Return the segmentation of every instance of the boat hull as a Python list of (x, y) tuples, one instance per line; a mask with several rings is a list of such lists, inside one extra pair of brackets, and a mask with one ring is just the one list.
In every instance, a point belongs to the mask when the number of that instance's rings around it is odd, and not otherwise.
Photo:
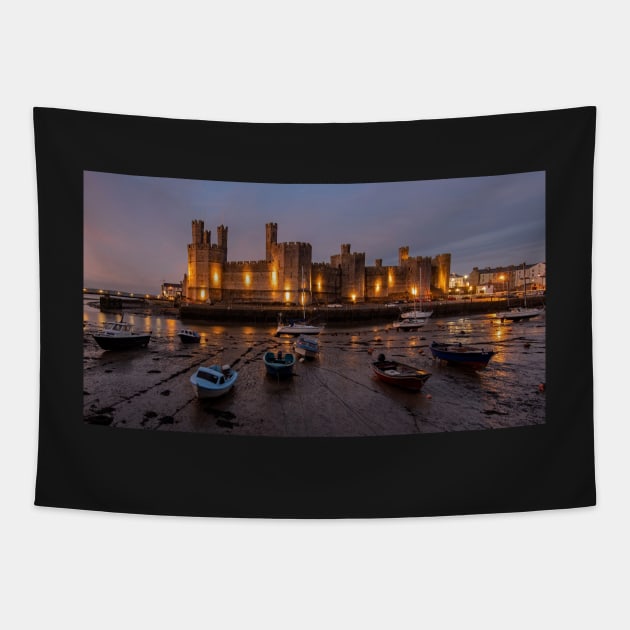
[(433, 357), (446, 362), (450, 365), (464, 367), (475, 370), (480, 370), (485, 368), (494, 354), (497, 354), (493, 351), (480, 351), (472, 350), (463, 346), (459, 347), (444, 346), (432, 344), (430, 348)]
[(295, 353), (305, 358), (311, 359), (315, 359), (318, 355), (319, 351), (319, 345), (318, 341), (300, 337), (295, 345)]
[(101, 335), (93, 335), (94, 339), (101, 348), (105, 350), (123, 350), (143, 348), (147, 346), (151, 337), (150, 335), (113, 336)]
[(217, 398), (222, 396), (228, 393), (233, 387), (234, 383), (229, 384), (225, 388), (221, 389), (210, 389), (196, 383), (192, 381), (191, 377), (191, 383), (196, 397), (202, 400), (207, 399)]
[(267, 352), (263, 358), (266, 369), (268, 375), (275, 377), (289, 377), (293, 375), (293, 368), (295, 364), (295, 357), (291, 354), (285, 354), (280, 359), (272, 352)]
[(419, 391), (430, 377), (430, 373), (407, 365), (391, 361), (377, 361), (372, 364), (373, 373), (382, 381), (388, 384), (404, 389), (415, 391)]
[(401, 314), (401, 319), (427, 319), (431, 317), (434, 311), (410, 311)]
[(529, 320), (540, 315), (542, 311), (529, 309), (530, 310), (517, 310), (509, 311), (498, 313), (496, 317), (501, 320), (501, 322), (507, 321), (512, 322), (528, 321)]
[(182, 343), (187, 344), (196, 344), (200, 343), (200, 336), (194, 336), (182, 334), (179, 334), (178, 336)]
[(416, 331), (421, 328), (426, 324), (426, 318), (424, 319), (408, 319), (397, 322), (394, 322), (393, 327), (398, 331)]
[[(212, 366), (208, 368), (203, 367), (198, 369), (190, 378), (190, 383), (197, 398), (204, 399), (217, 398), (226, 394), (234, 387), (239, 373), (226, 367), (226, 371), (224, 371), (218, 366)], [(211, 373), (210, 377), (215, 382), (210, 382), (207, 375), (205, 378), (198, 375), (201, 373)]]

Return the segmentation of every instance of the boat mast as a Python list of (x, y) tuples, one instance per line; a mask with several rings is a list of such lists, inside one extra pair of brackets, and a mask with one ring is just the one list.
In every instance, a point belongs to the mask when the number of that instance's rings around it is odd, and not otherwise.
[(304, 321), (306, 321), (305, 312), (305, 302), (304, 281), (304, 269), (302, 264), (302, 295), (303, 313), (303, 317)]
[(527, 306), (527, 291), (526, 278), (525, 265), (525, 261), (523, 264), (524, 285), (524, 307), (526, 310)]

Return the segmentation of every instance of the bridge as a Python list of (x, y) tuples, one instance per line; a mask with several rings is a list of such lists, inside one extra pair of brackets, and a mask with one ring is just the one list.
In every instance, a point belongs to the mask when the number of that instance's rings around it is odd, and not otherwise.
[(105, 296), (135, 299), (142, 300), (148, 299), (157, 300), (162, 300), (169, 299), (164, 296), (160, 295), (128, 292), (111, 289), (91, 288), (83, 288), (83, 295)]

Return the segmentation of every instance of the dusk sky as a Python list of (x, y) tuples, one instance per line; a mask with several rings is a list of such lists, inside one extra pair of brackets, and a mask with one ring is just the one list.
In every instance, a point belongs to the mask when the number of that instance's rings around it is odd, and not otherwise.
[(187, 244), (191, 242), (191, 220), (201, 218), (212, 233), (212, 244), (216, 243), (216, 227), (222, 223), (228, 227), (228, 261), (260, 260), (265, 258), (265, 223), (278, 223), (278, 242), (301, 241), (312, 243), (314, 262), (329, 262), (331, 255), (339, 253), (341, 243), (351, 243), (351, 251), (366, 253), (366, 265), (373, 265), (376, 258), (382, 258), (384, 265), (398, 264), (398, 247), (408, 245), (410, 256), (452, 253), (451, 272), (468, 275), (473, 268), (545, 261), (545, 172), (486, 177), (368, 184), (268, 184), (187, 180), (84, 172), (84, 285), (89, 287), (157, 293), (162, 282), (181, 282), (187, 267)]

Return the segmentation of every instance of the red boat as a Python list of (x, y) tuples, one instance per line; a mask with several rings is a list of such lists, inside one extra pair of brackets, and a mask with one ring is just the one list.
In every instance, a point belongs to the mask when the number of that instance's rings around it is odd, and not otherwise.
[(372, 363), (372, 367), (374, 372), (379, 379), (389, 384), (397, 386), (405, 389), (416, 390), (420, 390), (431, 375), (431, 373), (393, 360), (386, 360), (384, 355), (380, 354), (377, 361)]

